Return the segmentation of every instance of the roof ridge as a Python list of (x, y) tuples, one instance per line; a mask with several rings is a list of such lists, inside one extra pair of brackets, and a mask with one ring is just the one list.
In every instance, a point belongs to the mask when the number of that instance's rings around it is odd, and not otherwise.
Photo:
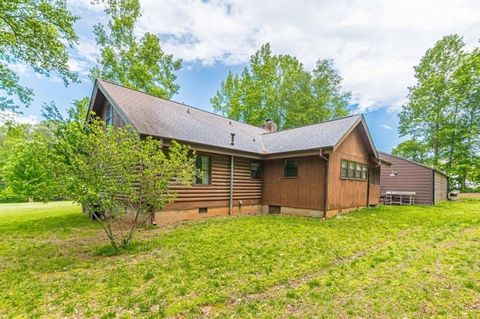
[(268, 131), (262, 134), (263, 135), (265, 135), (279, 133), (292, 130), (299, 129), (312, 126), (318, 125), (330, 122), (344, 119), (357, 116), (359, 117), (363, 115), (361, 114), (352, 114), (345, 116), (327, 120), (320, 122), (306, 125), (295, 127), (284, 129), (279, 131), (269, 132)]
[(180, 102), (159, 97), (139, 90), (120, 85), (111, 81), (98, 78), (95, 80), (106, 82), (113, 85), (130, 90), (136, 92), (156, 98), (162, 100), (174, 103), (184, 107), (192, 108), (196, 110), (204, 112), (208, 114), (220, 117), (226, 120), (232, 121), (258, 129), (266, 132), (269, 132), (261, 127), (257, 126), (237, 120), (231, 119), (216, 113), (205, 110), (198, 107), (193, 106)]
[(378, 151), (378, 153), (396, 158), (407, 161), (412, 163), (423, 167), (429, 169), (433, 170), (442, 174), (448, 177), (448, 175), (444, 172), (440, 170), (439, 169), (426, 164), (420, 163), (416, 161), (400, 156), (389, 153), (382, 151)]

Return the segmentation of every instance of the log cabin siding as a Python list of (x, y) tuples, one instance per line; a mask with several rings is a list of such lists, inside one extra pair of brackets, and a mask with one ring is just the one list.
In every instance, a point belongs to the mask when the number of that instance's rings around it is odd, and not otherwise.
[[(189, 209), (203, 207), (225, 207), (229, 206), (230, 187), (230, 156), (210, 153), (197, 153), (200, 155), (208, 155), (211, 159), (211, 180), (209, 185), (194, 185), (190, 187), (178, 186), (171, 187), (170, 189), (176, 192), (177, 196), (174, 202), (167, 205), (166, 210), (179, 209)], [(233, 205), (236, 206), (240, 205), (240, 200), (242, 205), (252, 205), (261, 204), (262, 196), (262, 180), (254, 179), (250, 177), (250, 160), (245, 158), (234, 157), (234, 173), (233, 196)]]
[[(382, 153), (380, 157), (393, 164), (389, 167), (387, 167), (381, 171), (380, 180), (381, 187), (380, 192), (384, 193), (388, 191), (404, 191), (415, 192), (415, 204), (428, 205), (433, 204), (433, 196), (434, 196), (432, 187), (433, 179), (433, 170), (410, 161), (386, 154)], [(392, 172), (396, 172), (397, 176), (390, 176)]]
[(263, 201), (264, 205), (281, 206), (308, 209), (322, 210), (324, 206), (325, 161), (318, 156), (308, 156), (304, 157), (299, 157), (298, 172), (298, 177), (284, 177), (284, 167), (285, 159), (268, 160), (264, 162), (264, 166)]
[(358, 125), (345, 139), (329, 157), (328, 195), (328, 206), (327, 210), (336, 210), (367, 206), (367, 181), (361, 180), (354, 180), (341, 178), (341, 159), (350, 160), (371, 166), (369, 159), (369, 155), (365, 147), (365, 143)]
[(447, 200), (448, 196), (448, 178), (442, 174), (439, 173), (435, 171), (434, 174), (434, 185), (435, 199), (435, 203), (438, 203)]

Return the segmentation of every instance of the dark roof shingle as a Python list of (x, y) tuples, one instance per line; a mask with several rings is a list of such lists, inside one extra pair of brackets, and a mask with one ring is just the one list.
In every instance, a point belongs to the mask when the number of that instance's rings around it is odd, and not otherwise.
[[(260, 154), (270, 154), (313, 149), (317, 148), (334, 147), (349, 130), (361, 119), (362, 115), (353, 115), (312, 125), (270, 133), (262, 128), (226, 118), (219, 115), (186, 105), (156, 97), (102, 80), (97, 80), (98, 86), (105, 96), (126, 116), (128, 121), (142, 134), (151, 135), (159, 137), (241, 151)], [(235, 144), (231, 145), (231, 133), (235, 133)]]

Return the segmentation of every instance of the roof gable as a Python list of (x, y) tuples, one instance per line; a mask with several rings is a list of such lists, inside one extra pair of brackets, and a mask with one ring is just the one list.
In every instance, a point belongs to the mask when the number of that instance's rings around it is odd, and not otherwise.
[(394, 155), (384, 152), (380, 152), (382, 151), (378, 152), (381, 159), (385, 159), (387, 162), (389, 158), (393, 158), (411, 163), (427, 169), (432, 170), (447, 177), (449, 176), (446, 173), (435, 168), (409, 159)]

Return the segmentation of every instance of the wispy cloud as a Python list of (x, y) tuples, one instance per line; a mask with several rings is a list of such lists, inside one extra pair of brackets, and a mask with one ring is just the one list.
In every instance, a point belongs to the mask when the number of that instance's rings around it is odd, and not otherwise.
[(381, 124), (381, 127), (387, 130), (391, 130), (394, 128), (386, 124)]

